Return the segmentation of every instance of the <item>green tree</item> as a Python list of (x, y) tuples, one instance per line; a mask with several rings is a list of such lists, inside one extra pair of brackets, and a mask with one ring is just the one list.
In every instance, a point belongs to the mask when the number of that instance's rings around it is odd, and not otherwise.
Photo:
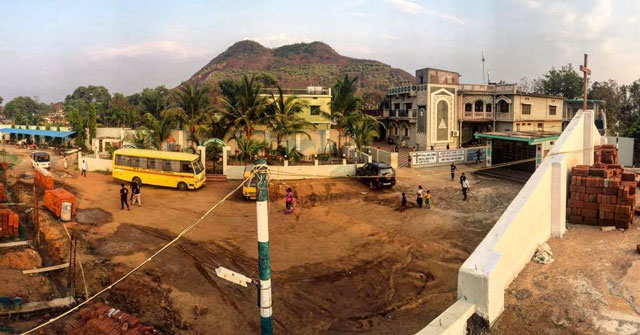
[(139, 98), (140, 96), (139, 102), (143, 109), (145, 113), (149, 113), (155, 117), (159, 118), (162, 111), (166, 109), (168, 105), (169, 91), (165, 86), (159, 86), (155, 88), (146, 88), (140, 93)]
[(333, 95), (330, 104), (331, 109), (330, 113), (323, 112), (324, 117), (333, 123), (338, 132), (338, 149), (342, 150), (342, 139), (346, 127), (348, 126), (349, 118), (352, 114), (359, 110), (362, 100), (356, 96), (356, 83), (358, 79), (357, 77), (350, 78), (348, 74), (342, 79), (337, 79), (332, 89)]
[(71, 130), (75, 132), (75, 137), (76, 143), (82, 150), (86, 150), (86, 119), (81, 113), (75, 105), (69, 105), (65, 110), (68, 120), (70, 124)]
[(540, 78), (540, 93), (552, 95), (562, 96), (569, 99), (578, 98), (582, 96), (584, 92), (583, 79), (575, 70), (571, 63), (558, 69), (554, 67)]
[(154, 115), (150, 113), (145, 113), (145, 124), (150, 133), (150, 140), (152, 145), (158, 150), (162, 150), (162, 143), (171, 135), (171, 131), (175, 128), (175, 122), (171, 117), (165, 116), (158, 119)]
[(223, 108), (223, 112), (236, 130), (243, 130), (248, 140), (251, 139), (256, 125), (263, 123), (267, 101), (265, 97), (260, 94), (261, 86), (255, 80), (255, 76), (248, 78), (245, 74), (241, 81), (234, 101), (226, 97), (222, 98)]
[(620, 88), (615, 80), (607, 80), (609, 81), (593, 82), (589, 90), (588, 97), (590, 99), (596, 99), (605, 101), (606, 106), (607, 126), (611, 131), (621, 131), (616, 126), (617, 121), (621, 120), (620, 112), (623, 99)]
[(253, 161), (256, 156), (261, 152), (266, 150), (267, 148), (264, 142), (261, 142), (254, 139), (250, 139), (245, 136), (239, 137), (233, 137), (236, 142), (236, 146), (238, 150), (238, 154), (236, 155), (236, 159), (243, 161)]
[(361, 152), (364, 147), (369, 146), (375, 137), (379, 136), (379, 129), (380, 123), (372, 116), (363, 114), (360, 112), (355, 112), (348, 119), (346, 129), (346, 133), (353, 139), (357, 149)]
[(208, 99), (208, 90), (205, 86), (201, 86), (198, 82), (193, 83), (186, 83), (179, 87), (176, 92), (177, 101), (175, 107), (168, 109), (163, 112), (164, 116), (171, 117), (179, 123), (179, 129), (186, 125), (189, 131), (191, 144), (194, 150), (199, 143), (196, 134), (198, 126), (203, 121), (203, 115), (211, 110), (211, 106)]
[(150, 131), (143, 126), (137, 128), (132, 132), (127, 133), (124, 138), (124, 141), (127, 142), (134, 147), (140, 149), (150, 149), (153, 145), (153, 140)]
[(115, 93), (109, 103), (107, 113), (104, 113), (103, 117), (99, 118), (99, 123), (103, 125), (131, 128), (135, 127), (140, 120), (140, 113), (138, 108), (130, 103), (128, 98), (120, 93)]
[(278, 95), (271, 94), (271, 102), (266, 109), (265, 120), (265, 124), (276, 136), (277, 148), (281, 147), (282, 140), (286, 137), (293, 135), (300, 134), (307, 136), (310, 140), (311, 136), (305, 131), (316, 126), (299, 115), (308, 107), (308, 104), (302, 101), (297, 97), (292, 95), (285, 98), (282, 89), (279, 85), (277, 88)]
[(42, 121), (43, 117), (49, 110), (49, 105), (38, 103), (29, 97), (16, 97), (7, 103), (4, 109), (4, 115), (13, 121), (17, 124), (29, 124), (34, 125)]

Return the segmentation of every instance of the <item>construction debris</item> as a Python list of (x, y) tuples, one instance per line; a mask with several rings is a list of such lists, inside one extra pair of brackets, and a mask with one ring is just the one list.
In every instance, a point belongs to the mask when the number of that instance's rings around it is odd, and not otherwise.
[(536, 262), (542, 264), (549, 264), (553, 262), (554, 260), (553, 254), (549, 246), (546, 242), (539, 247), (538, 248), (534, 254), (533, 259)]
[(67, 335), (148, 335), (155, 334), (156, 330), (152, 327), (140, 324), (139, 319), (131, 315), (110, 307), (102, 303), (96, 303), (78, 311), (64, 326), (64, 330)]
[(567, 217), (571, 223), (598, 226), (614, 226), (620, 229), (629, 229), (632, 222), (635, 208), (636, 180), (636, 173), (627, 171), (621, 166), (617, 164), (617, 150), (614, 145), (596, 146), (594, 156), (596, 162), (593, 166), (581, 165), (575, 166), (572, 170), (570, 193), (567, 209)]

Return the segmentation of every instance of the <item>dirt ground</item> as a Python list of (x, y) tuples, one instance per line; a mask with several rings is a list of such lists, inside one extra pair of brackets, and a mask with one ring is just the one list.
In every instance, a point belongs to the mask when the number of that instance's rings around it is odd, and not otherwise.
[(549, 334), (558, 335), (581, 334), (601, 334), (634, 335), (640, 334), (640, 257), (636, 250), (636, 245), (640, 243), (640, 230), (638, 218), (630, 230), (624, 231), (601, 231), (598, 227), (580, 226), (572, 226), (563, 238), (552, 239), (548, 242), (556, 260), (552, 263), (543, 265), (532, 262), (521, 272), (505, 294), (505, 311), (495, 324), (491, 333), (497, 335), (516, 334)]
[[(273, 183), (272, 191), (287, 186), (294, 188), (297, 205), (293, 215), (284, 215), (284, 201), (274, 194), (270, 203), (270, 235), (275, 331), (281, 334), (414, 334), (455, 301), (458, 268), (482, 239), (520, 189), (520, 184), (469, 175), (471, 189), (469, 201), (463, 203), (458, 181), (449, 181), (448, 167), (432, 169), (400, 169), (398, 185), (392, 190), (371, 191), (357, 180), (322, 180)], [(165, 334), (211, 334), (211, 328), (220, 334), (255, 334), (259, 328), (259, 312), (256, 306), (256, 289), (237, 286), (215, 276), (214, 268), (223, 266), (253, 278), (257, 277), (257, 253), (255, 203), (245, 201), (238, 192), (219, 207), (180, 242), (102, 297), (102, 301), (140, 317), (142, 322), (156, 327)], [(120, 211), (118, 191), (120, 184), (109, 175), (91, 172), (86, 179), (73, 169), (63, 171), (59, 162), (55, 162), (53, 172), (57, 183), (69, 189), (76, 195), (79, 208), (76, 222), (66, 224), (72, 234), (79, 238), (78, 250), (86, 273), (89, 294), (95, 293), (144, 260), (237, 186), (238, 182), (212, 183), (197, 191), (181, 192), (172, 189), (142, 186), (142, 206)], [(430, 210), (415, 208), (415, 193), (418, 183), (433, 193), (433, 204)], [(49, 316), (24, 320), (12, 320), (10, 325), (20, 330), (27, 329)], [(407, 192), (411, 207), (404, 212), (399, 212), (400, 192)], [(85, 293), (78, 275), (76, 294), (80, 297)], [(51, 327), (47, 332), (53, 334), (60, 329), (61, 323)], [(59, 223), (52, 221), (51, 226), (57, 232)]]

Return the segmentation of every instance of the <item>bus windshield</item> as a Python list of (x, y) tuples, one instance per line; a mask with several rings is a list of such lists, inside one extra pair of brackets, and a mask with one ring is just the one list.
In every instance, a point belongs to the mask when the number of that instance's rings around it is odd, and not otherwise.
[(193, 161), (192, 160), (192, 164), (196, 175), (200, 174), (204, 169), (200, 160), (201, 159), (197, 159)]

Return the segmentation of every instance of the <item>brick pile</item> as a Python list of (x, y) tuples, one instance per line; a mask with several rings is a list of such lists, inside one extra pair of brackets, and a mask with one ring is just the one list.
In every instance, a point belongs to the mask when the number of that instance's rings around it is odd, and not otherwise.
[(8, 200), (8, 196), (5, 184), (0, 183), (0, 202), (7, 202)]
[(42, 168), (36, 167), (35, 170), (34, 174), (34, 178), (36, 185), (45, 189), (46, 190), (50, 190), (54, 188), (54, 182), (53, 177), (50, 172)]
[(19, 214), (15, 213), (9, 209), (4, 208), (0, 208), (0, 238), (4, 238), (19, 237)]
[(137, 318), (131, 315), (110, 307), (102, 303), (97, 303), (81, 309), (74, 314), (73, 318), (65, 323), (64, 328), (65, 334), (70, 335), (150, 335), (158, 333), (153, 327), (142, 325)]
[(629, 229), (633, 221), (635, 206), (635, 197), (637, 184), (635, 172), (625, 171), (622, 166), (618, 164), (617, 150), (615, 145), (603, 145), (595, 147), (594, 160), (594, 166), (580, 165), (573, 167), (570, 189), (570, 195), (567, 208), (567, 216), (570, 223), (598, 226), (612, 226), (623, 229)]
[(75, 196), (71, 193), (62, 188), (57, 189), (45, 190), (44, 197), (44, 203), (45, 207), (49, 209), (58, 219), (61, 215), (62, 203), (66, 202), (70, 202), (72, 205), (72, 216), (75, 216), (76, 212), (76, 205)]

